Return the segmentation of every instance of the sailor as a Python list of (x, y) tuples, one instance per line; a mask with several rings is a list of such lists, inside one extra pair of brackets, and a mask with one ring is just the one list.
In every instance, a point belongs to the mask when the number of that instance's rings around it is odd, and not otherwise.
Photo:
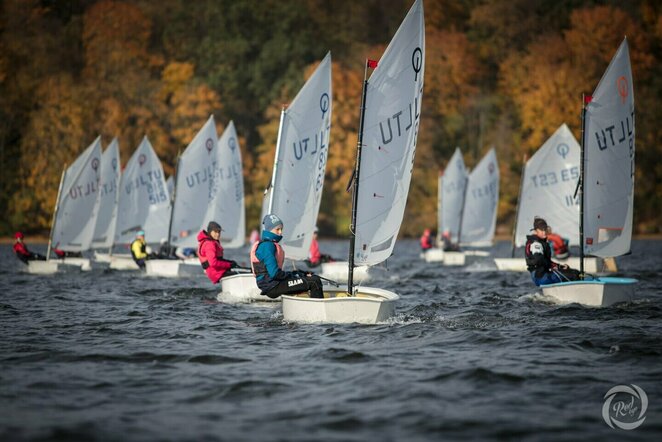
[(548, 225), (544, 219), (535, 217), (533, 227), (534, 235), (527, 235), (527, 242), (525, 246), (525, 257), (528, 271), (530, 272), (533, 282), (538, 286), (576, 280), (580, 279), (579, 272), (563, 264), (554, 263), (551, 259), (551, 248), (547, 238), (547, 233)]
[(329, 255), (325, 254), (321, 254), (319, 247), (318, 238), (318, 228), (319, 227), (315, 226), (309, 250), (309, 258), (305, 260), (306, 264), (310, 267), (316, 267), (323, 263), (336, 261)]
[(140, 269), (140, 270), (145, 271), (146, 269), (145, 260), (150, 259), (150, 254), (147, 253), (147, 246), (145, 240), (145, 233), (142, 229), (136, 233), (136, 239), (131, 243), (130, 248), (131, 254), (134, 260)]
[(62, 259), (67, 257), (71, 257), (78, 258), (83, 257), (82, 252), (78, 251), (77, 252), (71, 251), (65, 251), (60, 249), (54, 246), (53, 251), (58, 258)]
[(283, 222), (274, 214), (267, 214), (262, 221), (263, 229), (260, 241), (253, 244), (250, 253), (251, 267), (258, 286), (261, 290), (261, 294), (273, 299), (283, 294), (300, 293), (310, 291), (310, 298), (323, 298), (323, 293), (321, 280), (318, 276), (311, 273), (293, 272), (283, 272), (284, 251), (278, 243), (282, 238)]
[(433, 240), (431, 232), (431, 230), (426, 228), (420, 238), (420, 244), (422, 252), (425, 252), (433, 247)]
[(459, 251), (459, 245), (452, 242), (450, 231), (446, 229), (446, 230), (443, 231), (441, 240), (442, 238), (443, 250), (446, 251)]
[(223, 277), (236, 274), (231, 269), (238, 267), (237, 263), (232, 260), (228, 260), (223, 258), (224, 251), (220, 243), (220, 239), (222, 228), (217, 222), (213, 221), (208, 223), (207, 230), (201, 230), (197, 236), (198, 244), (198, 250), (197, 254), (202, 267), (210, 281), (215, 284), (219, 282)]
[(560, 235), (553, 233), (551, 227), (548, 227), (547, 236), (547, 240), (551, 243), (552, 247), (553, 256), (558, 259), (565, 259), (569, 257), (569, 251), (568, 246), (569, 240), (560, 236)]
[(13, 247), (13, 250), (19, 260), (26, 264), (31, 260), (46, 260), (46, 257), (40, 254), (29, 251), (26, 244), (24, 242), (24, 236), (22, 232), (16, 232), (14, 236), (15, 240)]

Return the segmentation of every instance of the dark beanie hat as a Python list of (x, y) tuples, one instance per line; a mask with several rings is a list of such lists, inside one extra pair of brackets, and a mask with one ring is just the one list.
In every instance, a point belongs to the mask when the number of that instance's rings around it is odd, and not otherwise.
[(533, 227), (532, 231), (533, 230), (539, 229), (540, 230), (547, 230), (548, 226), (546, 222), (543, 218), (538, 218), (537, 216), (534, 220)]
[(207, 232), (210, 233), (213, 231), (216, 231), (221, 232), (222, 230), (221, 226), (216, 222), (214, 221), (210, 221), (207, 227)]

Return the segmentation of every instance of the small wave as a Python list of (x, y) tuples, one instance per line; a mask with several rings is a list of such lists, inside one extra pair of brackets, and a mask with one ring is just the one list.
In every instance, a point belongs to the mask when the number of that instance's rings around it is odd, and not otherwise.
[(319, 356), (320, 358), (334, 361), (350, 363), (365, 362), (373, 359), (368, 355), (359, 351), (349, 350), (341, 348), (336, 348), (332, 347), (318, 352), (314, 353), (315, 356)]

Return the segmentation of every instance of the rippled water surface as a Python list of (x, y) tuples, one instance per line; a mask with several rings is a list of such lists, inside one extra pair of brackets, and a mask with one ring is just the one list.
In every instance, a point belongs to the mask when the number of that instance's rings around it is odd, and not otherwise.
[[(384, 277), (369, 284), (400, 293), (396, 319), (376, 326), (348, 325), (299, 325), (283, 323), (279, 305), (232, 305), (216, 302), (217, 289), (203, 277), (173, 280), (154, 279), (135, 273), (96, 269), (88, 273), (39, 276), (25, 274), (7, 245), (0, 248), (0, 440), (320, 440), (379, 441), (476, 439), (573, 440), (662, 440), (662, 241), (635, 241), (632, 255), (617, 259), (622, 275), (640, 279), (634, 303), (599, 309), (554, 304), (532, 285), (527, 274), (497, 272), (488, 260), (463, 268), (445, 268), (419, 260), (416, 241), (399, 241)], [(647, 393), (649, 404), (644, 424), (632, 431), (610, 429), (602, 418), (603, 397), (612, 386), (635, 383)], [(347, 246), (344, 241), (321, 242), (322, 251), (345, 258)], [(229, 257), (246, 262), (247, 249), (227, 252)], [(509, 244), (497, 243), (492, 254), (508, 256)]]

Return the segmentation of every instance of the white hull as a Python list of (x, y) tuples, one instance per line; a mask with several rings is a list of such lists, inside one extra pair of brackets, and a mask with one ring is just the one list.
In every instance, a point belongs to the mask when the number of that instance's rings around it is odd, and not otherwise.
[[(494, 260), (498, 270), (504, 271), (523, 272), (527, 272), (527, 266), (524, 258), (495, 258)], [(604, 269), (598, 269), (598, 259), (594, 257), (584, 259), (584, 271), (587, 273), (597, 273), (598, 271), (602, 272)], [(553, 258), (554, 261), (562, 264), (566, 264), (572, 268), (579, 269), (580, 265), (578, 257), (571, 257), (564, 260), (561, 260)]]
[(203, 275), (204, 271), (197, 259), (193, 260), (178, 260), (154, 259), (145, 261), (146, 267), (146, 272), (147, 276), (165, 277), (175, 278), (179, 277), (196, 276)]
[(43, 261), (33, 260), (35, 261), (28, 261), (27, 272), (31, 274), (36, 274), (45, 275), (66, 272), (79, 272), (82, 270), (79, 264), (66, 263), (59, 260), (53, 260)]
[(481, 258), (489, 257), (490, 253), (486, 251), (478, 250), (468, 250), (464, 251), (448, 251), (444, 252), (443, 265), (448, 266), (463, 266), (474, 262)]
[(432, 262), (443, 262), (445, 254), (444, 250), (441, 248), (432, 248), (422, 253), (422, 256), (425, 261), (429, 263)]
[(64, 265), (80, 266), (81, 271), (91, 271), (92, 270), (90, 259), (86, 258), (72, 257), (67, 257), (62, 260)]
[(554, 284), (542, 286), (543, 293), (544, 295), (553, 297), (563, 303), (577, 303), (589, 306), (608, 306), (616, 303), (632, 301), (635, 287), (637, 280), (629, 278), (602, 277), (594, 280), (577, 281)]
[[(320, 269), (320, 276), (337, 282), (347, 284), (349, 263), (348, 262), (338, 261), (333, 262), (322, 263)], [(372, 268), (369, 272), (367, 265), (360, 267), (355, 267), (353, 273), (353, 279), (355, 283), (359, 283), (369, 281), (371, 277)]]
[(398, 294), (383, 289), (368, 287), (360, 287), (355, 296), (350, 297), (346, 296), (346, 287), (324, 288), (324, 299), (314, 299), (309, 297), (308, 293), (299, 295), (282, 295), (282, 301), (283, 319), (288, 322), (311, 323), (356, 323), (373, 324), (387, 320), (395, 315), (395, 303), (399, 298)]
[(221, 286), (221, 292), (217, 295), (217, 299), (222, 302), (233, 303), (246, 303), (259, 302), (280, 301), (280, 298), (272, 299), (266, 296), (260, 295), (261, 291), (256, 284), (255, 276), (251, 273), (234, 275), (222, 278), (220, 282)]
[(140, 270), (138, 266), (135, 262), (131, 256), (118, 255), (114, 255), (110, 257), (110, 261), (109, 268), (116, 270)]

